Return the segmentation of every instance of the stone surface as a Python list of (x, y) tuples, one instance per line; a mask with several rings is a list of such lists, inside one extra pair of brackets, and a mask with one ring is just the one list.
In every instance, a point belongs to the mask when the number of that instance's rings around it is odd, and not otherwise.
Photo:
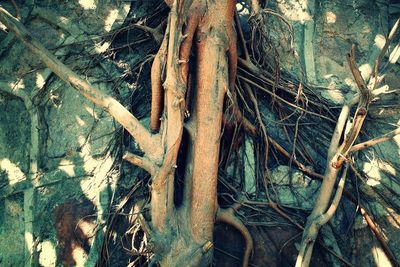
[(272, 197), (282, 205), (287, 207), (298, 208), (306, 210), (310, 210), (313, 208), (319, 187), (320, 187), (320, 183), (316, 181), (312, 180), (299, 171), (284, 165), (280, 165), (271, 171), (271, 181), (273, 188), (271, 192)]

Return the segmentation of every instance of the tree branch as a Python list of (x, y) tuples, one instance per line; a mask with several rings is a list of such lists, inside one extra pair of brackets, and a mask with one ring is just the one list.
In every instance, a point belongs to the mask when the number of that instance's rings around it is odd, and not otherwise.
[(335, 212), (341, 199), (344, 188), (345, 183), (348, 169), (348, 164), (347, 164), (344, 169), (342, 176), (338, 184), (335, 195), (330, 206), (326, 212), (320, 217), (319, 224), (321, 226), (325, 224), (331, 219)]
[(122, 104), (112, 97), (95, 88), (87, 82), (82, 79), (47, 50), (45, 47), (32, 37), (24, 26), (6, 10), (0, 6), (0, 21), (21, 40), (28, 49), (40, 60), (60, 78), (70, 85), (86, 98), (109, 113), (113, 117), (132, 135), (135, 141), (150, 158), (160, 160), (162, 155), (162, 151), (159, 144), (159, 135), (151, 135), (150, 133)]
[(364, 121), (367, 115), (369, 105), (371, 97), (371, 93), (366, 86), (364, 80), (361, 75), (356, 65), (355, 60), (355, 45), (353, 45), (351, 52), (348, 56), (348, 60), (349, 66), (357, 84), (359, 89), (359, 101), (357, 109), (354, 116), (354, 120), (351, 127), (350, 132), (347, 134), (343, 143), (337, 151), (332, 163), (335, 168), (340, 168), (346, 159), (349, 152), (352, 146), (357, 138), (362, 127)]
[(127, 152), (123, 155), (122, 159), (123, 159), (133, 164), (134, 165), (144, 169), (145, 170), (152, 176), (156, 175), (157, 171), (157, 168), (155, 164), (147, 158), (138, 156), (129, 152)]
[[(378, 73), (379, 66), (388, 49), (390, 44), (396, 35), (400, 27), (400, 17), (395, 23), (390, 32), (386, 40), (385, 44), (380, 53), (377, 59), (376, 59), (374, 68), (375, 70), (375, 77), (377, 77)], [(376, 85), (377, 84), (373, 85), (376, 86)]]
[(354, 152), (362, 150), (387, 141), (392, 140), (395, 136), (400, 134), (400, 128), (398, 128), (388, 133), (381, 136), (355, 145), (350, 149), (350, 152)]
[(324, 214), (309, 217), (305, 228), (299, 253), (297, 257), (296, 263), (296, 267), (306, 267), (310, 264), (313, 247), (318, 235), (318, 233), (322, 226), (328, 222), (332, 218), (335, 213), (341, 199), (344, 188), (344, 186), (348, 169), (348, 165), (346, 165), (337, 187), (335, 195), (328, 210)]

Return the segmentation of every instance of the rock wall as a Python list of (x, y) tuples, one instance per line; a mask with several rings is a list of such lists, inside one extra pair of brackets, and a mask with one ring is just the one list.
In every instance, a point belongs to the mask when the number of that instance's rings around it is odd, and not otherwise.
[[(385, 43), (385, 39), (400, 14), (400, 5), (394, 1), (369, 1), (365, 0), (345, 1), (283, 0), (269, 3), (270, 7), (282, 14), (294, 27), (294, 46), (298, 52), (302, 70), (295, 67), (293, 56), (287, 53), (281, 48), (280, 54), (285, 67), (310, 84), (314, 84), (322, 96), (339, 109), (346, 99), (357, 92), (357, 86), (350, 71), (346, 56), (350, 51), (352, 45), (356, 44), (356, 58), (358, 67), (367, 83), (372, 81), (368, 79), (374, 74), (374, 63)], [(400, 191), (400, 159), (400, 138), (398, 134), (393, 140), (382, 143), (372, 148), (366, 149), (356, 155), (356, 161), (360, 174), (355, 178), (357, 186), (349, 189), (362, 195), (362, 200), (382, 228), (388, 243), (398, 259), (400, 255), (400, 250), (394, 244), (400, 242), (398, 198)], [(399, 89), (400, 83), (399, 37), (397, 35), (384, 59), (379, 72), (382, 79), (381, 88), (385, 92), (374, 99), (369, 108), (369, 112), (358, 142), (364, 141), (381, 136), (399, 127), (400, 123)], [(362, 217), (355, 216), (355, 229), (346, 250), (346, 245), (341, 245), (342, 252), (348, 255), (356, 266), (391, 266), (381, 247), (371, 233)], [(344, 201), (330, 224), (327, 228), (333, 227), (338, 245), (349, 241), (349, 230), (352, 225), (354, 213), (357, 207)], [(315, 196), (311, 186), (306, 186), (299, 195), (296, 188), (285, 194), (284, 203), (292, 206), (297, 200), (299, 207), (308, 208), (307, 201)], [(295, 175), (283, 171), (287, 166), (280, 166), (271, 172), (277, 174), (275, 178), (278, 190), (287, 190), (280, 182), (285, 178), (293, 181)]]
[[(12, 34), (0, 31), (0, 224), (0, 266), (19, 266), (30, 265), (36, 262), (43, 266), (94, 264), (98, 258), (104, 232), (103, 228), (111, 198), (111, 193), (120, 175), (114, 168), (115, 159), (108, 149), (114, 140), (114, 132), (119, 128), (108, 114), (100, 110), (59, 79), (34, 58)], [(115, 94), (112, 88), (113, 77), (119, 77), (124, 73), (103, 52), (112, 45), (110, 41), (115, 29), (121, 27), (130, 11), (130, 2), (98, 1), (16, 1), (18, 12), (9, 0), (0, 4), (15, 15), (19, 14), (32, 34), (64, 62), (100, 89), (110, 94)], [(118, 89), (127, 93), (132, 91), (127, 84)], [(39, 133), (37, 142), (31, 140), (35, 130)]]

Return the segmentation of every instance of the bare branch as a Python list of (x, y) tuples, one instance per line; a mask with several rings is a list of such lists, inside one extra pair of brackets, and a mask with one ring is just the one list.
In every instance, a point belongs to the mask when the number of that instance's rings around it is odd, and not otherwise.
[(164, 26), (165, 27), (167, 20), (163, 20), (156, 28), (152, 28), (148, 26), (140, 24), (136, 24), (132, 25), (132, 27), (140, 29), (147, 33), (154, 39), (157, 44), (161, 44), (162, 41), (164, 37), (163, 30)]
[(377, 76), (377, 71), (378, 73), (379, 66), (389, 47), (389, 46), (393, 39), (396, 35), (400, 27), (400, 17), (395, 23), (390, 32), (389, 35), (386, 40), (385, 44), (380, 53), (377, 59), (376, 59), (374, 68), (375, 70), (375, 76)]
[(153, 176), (156, 175), (157, 172), (157, 168), (155, 164), (147, 158), (138, 156), (133, 154), (129, 152), (127, 152), (123, 155), (122, 159), (123, 159), (133, 164), (134, 165), (144, 169), (145, 170), (151, 175)]
[(371, 93), (366, 86), (364, 81), (356, 65), (355, 60), (355, 45), (353, 45), (351, 52), (348, 56), (348, 60), (349, 66), (357, 84), (360, 92), (359, 101), (357, 109), (354, 116), (354, 120), (350, 130), (343, 143), (338, 150), (334, 158), (333, 159), (332, 163), (335, 168), (340, 168), (345, 160), (352, 146), (357, 138), (362, 127), (368, 111), (368, 107), (371, 99)]
[(106, 111), (118, 121), (133, 137), (146, 154), (150, 157), (156, 159), (160, 159), (162, 154), (159, 144), (159, 140), (158, 136), (152, 136), (150, 133), (122, 104), (112, 97), (95, 88), (87, 82), (82, 79), (74, 72), (60, 61), (53, 55), (41, 44), (31, 36), (25, 27), (5, 9), (0, 6), (0, 21), (21, 40), (28, 49), (51, 70), (64, 81), (69, 84), (81, 94), (89, 100)]
[(342, 194), (343, 192), (347, 174), (348, 168), (348, 163), (345, 168), (338, 184), (336, 192), (331, 204), (326, 213), (321, 216), (319, 221), (319, 225), (321, 226), (325, 224), (331, 219), (335, 212), (341, 199)]
[(350, 149), (350, 152), (354, 152), (362, 150), (387, 141), (391, 140), (396, 136), (400, 134), (400, 128), (398, 128), (380, 137), (375, 138), (355, 145)]

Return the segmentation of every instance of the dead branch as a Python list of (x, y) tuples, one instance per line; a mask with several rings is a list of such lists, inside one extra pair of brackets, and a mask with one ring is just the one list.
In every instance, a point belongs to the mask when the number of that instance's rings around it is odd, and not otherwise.
[(347, 174), (348, 169), (348, 165), (345, 166), (345, 167), (342, 175), (337, 186), (335, 195), (332, 201), (330, 206), (327, 210), (319, 219), (318, 224), (321, 226), (327, 223), (333, 216), (336, 211), (336, 210), (341, 199), (342, 194), (343, 192)]
[(400, 134), (400, 128), (398, 128), (388, 133), (370, 140), (354, 145), (350, 150), (350, 152), (354, 152), (362, 150), (379, 144), (393, 139), (395, 137)]
[[(151, 194), (151, 210), (152, 224), (154, 229), (162, 233), (167, 229), (167, 220), (172, 217), (174, 210), (173, 196), (174, 194), (174, 175), (176, 167), (176, 161), (183, 131), (183, 110), (179, 101), (183, 99), (186, 88), (178, 75), (180, 66), (176, 63), (179, 59), (180, 38), (182, 34), (180, 29), (183, 25), (182, 14), (179, 9), (181, 7), (177, 1), (174, 1), (171, 10), (168, 23), (168, 39), (165, 38), (167, 44), (166, 51), (166, 79), (164, 85), (166, 91), (165, 98), (165, 113), (167, 118), (163, 125), (163, 134), (162, 146), (165, 153), (164, 160), (159, 172), (152, 177)], [(161, 89), (161, 85), (156, 83), (160, 83), (160, 77), (156, 77), (156, 80), (151, 84), (157, 86)]]
[(327, 165), (323, 181), (313, 210), (307, 221), (303, 235), (302, 242), (296, 262), (296, 267), (308, 267), (310, 262), (314, 244), (319, 231), (318, 218), (324, 214), (328, 206), (335, 183), (337, 175), (340, 169), (334, 167), (333, 163), (335, 163), (338, 156), (338, 145), (350, 111), (350, 104), (345, 104), (342, 109), (337, 122), (330, 144), (328, 151), (328, 156)]
[(366, 86), (364, 81), (355, 63), (355, 45), (353, 45), (351, 52), (348, 56), (348, 60), (351, 71), (354, 77), (359, 89), (360, 96), (358, 106), (354, 116), (353, 122), (350, 131), (348, 135), (346, 135), (345, 140), (341, 146), (338, 150), (335, 156), (336, 162), (332, 163), (335, 168), (340, 168), (346, 159), (349, 152), (351, 148), (358, 136), (368, 111), (368, 107), (371, 99), (371, 94)]

